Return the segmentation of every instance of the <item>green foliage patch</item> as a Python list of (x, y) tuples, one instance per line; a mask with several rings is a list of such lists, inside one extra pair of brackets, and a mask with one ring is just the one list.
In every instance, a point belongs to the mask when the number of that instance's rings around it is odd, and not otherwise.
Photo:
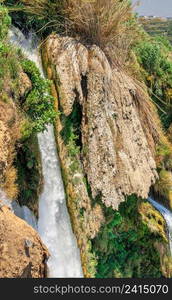
[(143, 77), (147, 86), (149, 90), (150, 95), (157, 107), (163, 125), (166, 130), (169, 127), (172, 121), (172, 65), (171, 54), (172, 48), (168, 40), (164, 37), (157, 37), (154, 39), (148, 39), (141, 42), (135, 47), (135, 52), (137, 56), (139, 64), (140, 64)]
[(111, 208), (104, 208), (106, 222), (97, 237), (92, 242), (92, 246), (98, 260), (97, 271), (96, 277), (101, 278), (111, 278), (118, 277), (122, 278), (129, 277), (139, 278), (156, 277), (161, 277), (160, 264), (160, 259), (158, 254), (154, 247), (154, 242), (161, 238), (154, 235), (149, 231), (148, 227), (141, 222), (138, 212), (137, 205), (137, 198), (134, 196), (130, 196), (126, 202), (121, 204), (119, 211), (115, 211)]
[(40, 73), (38, 69), (33, 62), (30, 61), (26, 59), (22, 61), (21, 60), (21, 65), (24, 71), (29, 77), (31, 79), (32, 85), (32, 89), (27, 96), (23, 106), (24, 111), (25, 111), (32, 122), (31, 131), (34, 132), (40, 132), (46, 129), (46, 125), (54, 122), (55, 119), (57, 115), (54, 109), (54, 98), (51, 96), (50, 89), (51, 82), (42, 78)]
[(18, 200), (21, 206), (22, 205), (26, 205), (37, 214), (37, 202), (41, 186), (41, 171), (39, 163), (39, 151), (38, 144), (36, 136), (33, 135), (18, 149), (17, 154), (15, 161), (15, 166), (17, 169), (18, 176), (17, 181), (19, 188), (19, 193)]

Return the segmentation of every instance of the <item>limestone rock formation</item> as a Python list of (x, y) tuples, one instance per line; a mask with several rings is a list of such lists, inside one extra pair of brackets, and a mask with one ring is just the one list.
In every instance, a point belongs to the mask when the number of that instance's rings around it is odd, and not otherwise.
[[(143, 90), (139, 88), (138, 84), (123, 72), (110, 65), (108, 60), (102, 50), (96, 46), (87, 47), (72, 38), (66, 37), (60, 37), (56, 35), (51, 35), (45, 45), (44, 54), (49, 78), (54, 80), (59, 99), (59, 104), (62, 111), (66, 117), (70, 115), (73, 109), (73, 104), (77, 102), (81, 105), (82, 117), (81, 131), (82, 135), (82, 150), (84, 154), (81, 160), (90, 185), (93, 197), (101, 195), (103, 201), (107, 206), (111, 206), (116, 210), (121, 202), (125, 200), (125, 195), (135, 194), (143, 198), (147, 197), (150, 187), (155, 181), (157, 177), (154, 155), (155, 142), (158, 137), (155, 122), (150, 122), (153, 117), (153, 108), (149, 105)], [(142, 109), (138, 108), (142, 105)]]
[(49, 255), (47, 249), (42, 243), (38, 235), (35, 230), (24, 221), (13, 214), (7, 206), (3, 206), (1, 202), (0, 205), (0, 267), (0, 278), (41, 278), (46, 277), (47, 270), (46, 263)]

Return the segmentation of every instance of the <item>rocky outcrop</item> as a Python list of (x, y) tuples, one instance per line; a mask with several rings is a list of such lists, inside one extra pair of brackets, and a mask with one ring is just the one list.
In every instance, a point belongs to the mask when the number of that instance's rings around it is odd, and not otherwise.
[(16, 154), (16, 145), (17, 141), (21, 138), (21, 130), (23, 119), (22, 111), (19, 110), (19, 102), (24, 96), (32, 87), (32, 85), (27, 75), (20, 69), (18, 76), (19, 76), (19, 84), (18, 88), (11, 88), (12, 84), (9, 78), (9, 85), (7, 85), (4, 79), (4, 85), (0, 94), (0, 186), (5, 190), (8, 197), (13, 199), (17, 197), (18, 189), (16, 183), (16, 177), (17, 179), (16, 171), (13, 165), (13, 161)]
[(46, 277), (47, 271), (46, 261), (47, 261), (49, 255), (47, 249), (42, 243), (38, 235), (35, 230), (24, 221), (13, 214), (7, 206), (3, 206), (0, 202), (0, 278), (41, 278)]
[(70, 115), (76, 102), (80, 103), (82, 116), (81, 131), (82, 135), (81, 139), (82, 147), (82, 155), (81, 159), (84, 170), (90, 184), (93, 198), (100, 194), (105, 206), (111, 206), (117, 210), (120, 202), (124, 201), (126, 195), (135, 194), (143, 198), (147, 197), (150, 187), (155, 181), (157, 177), (154, 155), (155, 144), (158, 137), (156, 124), (153, 120), (155, 113), (150, 105), (143, 87), (142, 87), (123, 72), (116, 69), (111, 66), (103, 52), (97, 46), (87, 47), (78, 42), (72, 38), (51, 35), (46, 42), (44, 50), (44, 57), (49, 78), (54, 80), (59, 100), (60, 109), (67, 118)]

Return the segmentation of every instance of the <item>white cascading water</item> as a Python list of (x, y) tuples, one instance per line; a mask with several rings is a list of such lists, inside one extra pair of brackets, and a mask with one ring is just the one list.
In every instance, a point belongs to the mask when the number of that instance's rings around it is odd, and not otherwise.
[[(57, 153), (53, 125), (48, 125), (46, 131), (38, 134), (38, 139), (41, 155), (44, 180), (44, 188), (39, 200), (39, 210), (38, 231), (43, 241), (47, 247), (51, 255), (48, 261), (49, 277), (58, 278), (75, 278), (83, 277), (80, 256), (80, 252), (78, 248), (76, 238), (73, 233), (71, 225), (70, 219), (66, 205), (65, 193), (62, 179), (60, 165)], [(28, 59), (32, 60), (38, 67), (42, 76), (44, 77), (42, 65), (37, 45), (34, 41), (34, 37), (32, 33), (27, 40), (19, 30), (13, 27), (9, 34), (10, 42), (20, 48)]]
[(161, 214), (164, 218), (166, 222), (168, 231), (169, 239), (169, 244), (171, 255), (172, 257), (172, 212), (171, 212), (166, 208), (164, 206), (157, 202), (153, 199), (150, 197), (149, 196), (148, 200)]

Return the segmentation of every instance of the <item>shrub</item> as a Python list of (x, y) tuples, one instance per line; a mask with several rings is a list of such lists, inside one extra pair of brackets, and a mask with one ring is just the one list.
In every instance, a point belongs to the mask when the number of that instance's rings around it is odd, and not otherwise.
[(168, 41), (164, 38), (158, 37), (154, 39), (148, 39), (141, 42), (135, 47), (135, 52), (137, 55), (138, 60), (140, 64), (143, 76), (147, 86), (148, 86), (150, 95), (152, 99), (156, 105), (164, 127), (166, 129), (168, 128), (172, 120), (172, 115), (171, 111), (172, 105), (172, 62), (170, 58), (170, 53), (172, 48)]
[[(24, 71), (29, 77), (31, 79), (32, 85), (33, 87), (31, 91), (27, 96), (26, 100), (24, 103), (23, 108), (24, 110), (32, 121), (32, 127), (33, 131), (38, 132), (40, 132), (46, 129), (46, 125), (50, 123), (53, 123), (57, 115), (54, 109), (54, 105), (53, 103), (54, 99), (51, 95), (50, 90), (50, 81), (46, 80), (42, 78), (39, 71), (33, 62), (30, 61), (26, 59), (21, 62), (22, 67)], [(29, 127), (25, 126), (23, 127), (26, 129)]]
[(159, 277), (161, 276), (159, 255), (154, 246), (155, 241), (162, 240), (162, 238), (150, 232), (148, 226), (142, 223), (140, 216), (138, 213), (138, 199), (134, 196), (129, 196), (127, 201), (121, 204), (118, 212), (114, 211), (110, 208), (104, 208), (105, 218), (105, 222), (96, 238), (92, 242), (93, 246), (93, 250), (97, 256), (98, 260), (96, 277), (103, 278), (122, 277), (120, 278), (131, 277), (137, 278), (146, 277)]
[(14, 163), (17, 170), (17, 181), (19, 189), (18, 202), (19, 200), (20, 205), (26, 205), (35, 212), (36, 212), (36, 216), (38, 211), (37, 208), (39, 193), (42, 186), (41, 168), (39, 148), (37, 139), (36, 135), (33, 135), (25, 141), (25, 143), (20, 146), (17, 152)]

